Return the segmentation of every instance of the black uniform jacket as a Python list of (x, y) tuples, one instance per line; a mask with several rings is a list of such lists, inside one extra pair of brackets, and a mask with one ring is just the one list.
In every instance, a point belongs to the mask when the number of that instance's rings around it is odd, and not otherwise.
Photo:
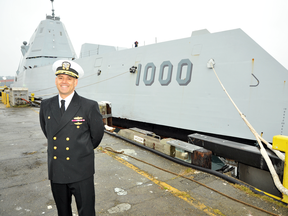
[(42, 130), (48, 141), (48, 178), (55, 183), (62, 183), (64, 184), (76, 182), (86, 179), (92, 176), (95, 172), (94, 163), (94, 149), (100, 144), (104, 131), (104, 126), (97, 102), (82, 97), (75, 93), (68, 107), (61, 118), (58, 96), (53, 97), (42, 101), (40, 109), (40, 123)]

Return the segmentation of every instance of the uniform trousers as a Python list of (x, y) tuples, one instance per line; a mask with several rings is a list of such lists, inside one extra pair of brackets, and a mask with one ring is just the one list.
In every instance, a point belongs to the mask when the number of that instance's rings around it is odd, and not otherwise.
[(72, 194), (74, 195), (78, 211), (79, 216), (95, 216), (95, 198), (94, 179), (93, 175), (92, 177), (78, 182), (66, 184), (62, 184), (54, 183), (51, 179), (51, 186), (52, 192), (56, 205), (58, 213), (58, 216), (72, 216), (72, 210), (71, 206), (72, 200)]

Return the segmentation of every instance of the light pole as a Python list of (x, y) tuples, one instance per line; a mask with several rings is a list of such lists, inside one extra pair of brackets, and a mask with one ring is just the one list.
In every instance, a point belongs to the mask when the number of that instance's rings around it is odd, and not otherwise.
[(5, 76), (2, 78), (5, 82), (4, 86), (6, 86), (6, 77)]

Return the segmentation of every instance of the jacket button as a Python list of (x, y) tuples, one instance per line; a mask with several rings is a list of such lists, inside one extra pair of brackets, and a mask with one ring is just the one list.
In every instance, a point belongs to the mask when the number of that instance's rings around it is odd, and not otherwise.
[(58, 138), (54, 137), (52, 138), (55, 140)]
[(48, 119), (50, 119), (50, 116), (48, 116)]
[(81, 126), (77, 126), (77, 129), (81, 128), (79, 127)]
[(67, 152), (69, 149), (69, 147), (66, 147)]
[(68, 158), (67, 156), (66, 160), (70, 160), (69, 156)]
[(57, 156), (54, 156), (54, 159), (57, 159)]
[(69, 137), (67, 137), (66, 140), (69, 141)]
[(57, 146), (54, 146), (55, 151), (57, 148)]

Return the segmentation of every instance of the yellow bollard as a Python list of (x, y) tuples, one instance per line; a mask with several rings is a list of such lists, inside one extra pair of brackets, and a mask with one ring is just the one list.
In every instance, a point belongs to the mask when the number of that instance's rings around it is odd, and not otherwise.
[(3, 92), (3, 103), (6, 104), (6, 94), (7, 93)]
[[(273, 142), (272, 147), (273, 149), (285, 152), (285, 161), (284, 165), (283, 180), (283, 186), (288, 189), (288, 164), (287, 166), (288, 160), (288, 136), (278, 135), (273, 137)], [(284, 194), (283, 195), (282, 201), (286, 203), (288, 203), (288, 196)]]
[(31, 101), (34, 102), (34, 95), (36, 94), (32, 93), (31, 94)]
[(10, 108), (9, 94), (7, 94), (7, 99), (6, 104), (7, 102), (6, 108)]

